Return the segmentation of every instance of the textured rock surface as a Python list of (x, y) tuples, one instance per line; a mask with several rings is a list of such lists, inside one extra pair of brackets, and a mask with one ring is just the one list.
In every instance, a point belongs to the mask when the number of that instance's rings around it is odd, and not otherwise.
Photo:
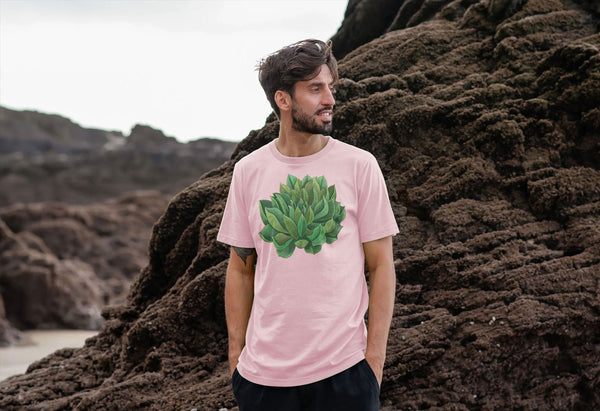
[[(332, 39), (335, 46), (335, 53), (340, 58), (362, 45), (388, 32), (415, 26), (432, 19), (441, 18), (456, 21), (460, 20), (470, 6), (477, 4), (478, 10), (485, 10), (487, 19), (493, 23), (497, 23), (509, 18), (522, 9), (527, 0), (488, 0), (484, 1), (474, 0), (349, 0), (342, 25)], [(600, 3), (594, 0), (575, 0), (571, 4), (576, 2), (577, 6), (598, 17), (600, 13)], [(549, 10), (556, 6), (559, 0), (547, 1)], [(544, 6), (536, 4), (536, 12), (544, 11)], [(488, 28), (493, 29), (490, 25), (485, 24)], [(529, 21), (523, 23), (529, 26)]]
[(137, 192), (121, 198), (90, 206), (70, 206), (58, 203), (41, 203), (29, 205), (16, 205), (0, 210), (0, 304), (0, 339), (0, 345), (19, 341), (19, 334), (13, 329), (33, 329), (64, 328), (99, 329), (102, 323), (101, 310), (105, 305), (123, 303), (132, 279), (147, 262), (147, 241), (150, 235), (152, 225), (164, 210), (168, 202), (167, 196), (151, 192)]
[[(589, 1), (456, 1), (448, 2), (423, 1), (430, 4), (445, 3), (441, 10), (422, 18), (415, 11), (407, 21), (418, 19), (421, 24), (391, 32), (350, 52), (341, 63), (335, 137), (374, 152), (384, 172), (401, 233), (394, 239), (398, 290), (382, 390), (382, 409), (596, 409), (600, 407), (600, 167), (600, 64), (598, 20)], [(222, 300), (227, 248), (214, 243), (234, 162), (276, 136), (278, 124), (271, 122), (239, 144), (230, 162), (209, 173), (175, 197), (153, 230), (149, 263), (137, 277), (126, 305), (105, 310), (106, 325), (80, 350), (62, 350), (31, 366), (27, 373), (0, 383), (0, 408), (63, 409), (216, 409), (235, 406), (226, 365), (226, 333)]]

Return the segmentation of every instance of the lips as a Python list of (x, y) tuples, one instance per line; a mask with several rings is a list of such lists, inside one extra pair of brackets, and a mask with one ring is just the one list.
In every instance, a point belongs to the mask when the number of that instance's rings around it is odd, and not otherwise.
[(328, 108), (327, 108), (319, 110), (316, 114), (322, 121), (326, 122), (330, 122), (332, 118), (332, 109)]

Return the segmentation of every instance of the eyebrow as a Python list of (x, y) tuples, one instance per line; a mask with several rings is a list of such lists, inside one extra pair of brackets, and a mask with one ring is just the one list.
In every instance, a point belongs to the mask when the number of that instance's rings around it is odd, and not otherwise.
[(331, 83), (327, 84), (325, 82), (319, 81), (315, 81), (313, 82), (309, 82), (308, 87), (321, 86), (326, 85), (330, 87), (333, 87), (335, 83), (335, 82), (332, 81)]

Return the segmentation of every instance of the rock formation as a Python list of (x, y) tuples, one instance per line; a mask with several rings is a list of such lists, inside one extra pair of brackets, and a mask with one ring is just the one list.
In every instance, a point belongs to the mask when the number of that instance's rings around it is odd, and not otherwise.
[[(497, 0), (407, 1), (401, 7), (415, 7), (400, 20), (409, 22), (349, 52), (341, 62), (334, 137), (371, 151), (380, 160), (401, 232), (394, 240), (398, 288), (381, 396), (383, 410), (429, 409), (600, 409), (600, 149), (600, 38), (597, 12), (590, 1), (533, 0), (525, 1)], [(26, 374), (0, 382), (0, 409), (187, 409), (212, 410), (235, 407), (228, 373), (223, 298), (227, 248), (215, 242), (234, 162), (276, 136), (278, 123), (272, 121), (240, 142), (228, 163), (208, 173), (173, 199), (153, 230), (149, 264), (138, 274), (126, 304), (104, 310), (105, 326), (79, 350), (64, 349), (32, 365)], [(347, 8), (362, 4), (383, 7), (386, 1), (355, 0)]]
[(89, 204), (117, 197), (135, 190), (156, 190), (166, 194), (173, 195), (197, 179), (204, 173), (226, 161), (234, 148), (235, 143), (205, 138), (186, 143), (181, 143), (148, 126), (138, 125), (133, 128), (129, 136), (124, 137), (121, 133), (84, 128), (63, 117), (28, 111), (16, 111), (0, 107), (0, 207), (12, 204), (51, 201), (82, 204)]
[(155, 192), (134, 192), (124, 197), (91, 206), (76, 206), (59, 203), (42, 203), (12, 206), (0, 210), (0, 346), (20, 341), (20, 335), (15, 329), (36, 329), (71, 328), (97, 330), (102, 324), (101, 310), (108, 304), (123, 304), (132, 279), (147, 262), (147, 241), (150, 236), (152, 225), (165, 209), (169, 197)]

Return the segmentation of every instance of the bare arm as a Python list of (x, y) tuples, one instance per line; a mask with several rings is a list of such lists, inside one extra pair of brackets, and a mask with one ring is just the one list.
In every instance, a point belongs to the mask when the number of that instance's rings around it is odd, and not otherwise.
[(365, 355), (367, 361), (373, 370), (380, 385), (381, 384), (386, 353), (387, 342), (394, 308), (396, 278), (393, 260), (392, 237), (390, 236), (374, 241), (362, 243), (369, 272), (370, 286), (370, 295), (368, 319), (367, 349)]
[(247, 248), (231, 247), (229, 262), (227, 270), (225, 288), (225, 307), (228, 332), (230, 370), (232, 374), (237, 365), (239, 356), (245, 344), (245, 337), (252, 305), (253, 301), (254, 287), (254, 270), (256, 259), (256, 251), (252, 248)]

